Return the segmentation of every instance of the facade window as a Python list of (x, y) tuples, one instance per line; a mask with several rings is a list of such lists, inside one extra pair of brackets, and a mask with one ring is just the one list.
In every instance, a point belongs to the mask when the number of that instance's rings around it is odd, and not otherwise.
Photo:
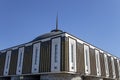
[(74, 46), (75, 45), (71, 44), (71, 61), (73, 64), (74, 60), (74, 54), (73, 56), (74, 52)]
[(99, 54), (97, 53), (96, 57), (97, 57), (96, 61), (97, 59), (97, 65), (98, 71), (99, 73)]
[(52, 46), (51, 51), (51, 70), (52, 72), (56, 71), (60, 71), (60, 67), (61, 61), (60, 62), (61, 58), (61, 37), (56, 38), (52, 39), (52, 41), (51, 48)]
[(89, 56), (87, 49), (85, 50), (86, 54), (86, 65), (87, 67), (89, 63), (88, 62), (88, 54)]
[(24, 51), (24, 47), (20, 48), (19, 47), (18, 56), (17, 65), (17, 69), (16, 74), (21, 74), (22, 72), (23, 59)]
[(69, 71), (76, 72), (76, 40), (71, 38), (69, 38)]
[(8, 54), (7, 58), (7, 62), (6, 69), (8, 69), (9, 62), (9, 58), (10, 58)]
[(35, 55), (35, 66), (37, 64), (37, 60), (38, 48), (36, 46)]
[(99, 68), (98, 65), (99, 61), (98, 60), (98, 53), (96, 53), (96, 58), (97, 70)]
[(19, 64), (19, 68), (21, 65), (22, 55), (22, 51), (20, 54)]
[(34, 43), (36, 44), (33, 44), (33, 49), (32, 62), (32, 73), (37, 73), (39, 70), (39, 66), (40, 54), (41, 54), (40, 51), (40, 45), (42, 44), (38, 43)]
[(56, 64), (58, 61), (57, 60), (58, 50), (58, 46), (59, 45), (55, 44), (55, 55), (54, 58), (55, 56), (54, 61)]
[(91, 70), (90, 72), (90, 61), (89, 50), (89, 46), (85, 45), (84, 46), (84, 55), (85, 67), (85, 72), (86, 74), (90, 74)]
[(99, 51), (95, 50), (96, 56), (96, 62), (97, 74), (100, 75), (101, 74), (100, 63)]
[(4, 75), (8, 75), (9, 71), (10, 63), (11, 55), (11, 51), (8, 51), (6, 54), (5, 64), (4, 68), (5, 66), (4, 70), (4, 74), (3, 72)]

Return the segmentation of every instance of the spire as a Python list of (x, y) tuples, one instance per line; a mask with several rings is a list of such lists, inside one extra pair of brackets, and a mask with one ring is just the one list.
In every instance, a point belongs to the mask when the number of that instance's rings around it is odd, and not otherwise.
[(57, 12), (56, 21), (56, 29), (55, 29), (50, 32), (63, 32), (63, 31), (58, 29), (58, 14)]
[(56, 21), (56, 30), (58, 30), (58, 14), (57, 12)]

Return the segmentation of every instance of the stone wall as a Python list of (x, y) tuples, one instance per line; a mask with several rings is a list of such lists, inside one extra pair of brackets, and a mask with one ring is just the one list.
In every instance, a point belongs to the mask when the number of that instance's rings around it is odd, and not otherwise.
[(36, 76), (32, 75), (34, 76), (15, 76), (11, 77), (11, 80), (40, 80), (40, 76)]
[(109, 79), (105, 78), (103, 79), (99, 77), (100, 78), (94, 77), (89, 77), (91, 76), (87, 77), (89, 76), (83, 76), (81, 77), (80, 75), (66, 74), (45, 74), (43, 75), (35, 75), (23, 76), (19, 76), (5, 77), (4, 78), (2, 77), (1, 76), (0, 80), (120, 80), (118, 79)]
[(90, 77), (82, 77), (78, 75), (72, 75), (68, 74), (70, 75), (66, 74), (54, 74), (52, 75), (41, 75), (41, 76), (40, 80), (104, 80), (102, 78)]
[(40, 80), (82, 80), (80, 76), (71, 75), (61, 74), (60, 75), (54, 74), (56, 75), (42, 75)]

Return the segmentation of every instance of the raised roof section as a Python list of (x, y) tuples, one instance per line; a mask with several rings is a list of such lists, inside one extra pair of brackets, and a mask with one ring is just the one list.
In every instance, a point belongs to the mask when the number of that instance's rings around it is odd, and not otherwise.
[(61, 30), (55, 30), (57, 29), (50, 31), (52, 32), (46, 33), (44, 34), (39, 36), (32, 40), (33, 41), (31, 42), (36, 41), (46, 38), (59, 34), (63, 33), (63, 31)]

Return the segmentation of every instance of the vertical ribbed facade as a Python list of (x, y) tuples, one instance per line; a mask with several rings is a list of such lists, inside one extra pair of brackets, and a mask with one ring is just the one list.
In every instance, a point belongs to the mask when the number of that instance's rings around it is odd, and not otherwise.
[(119, 78), (119, 70), (117, 60), (118, 59), (114, 59), (114, 63), (115, 67), (116, 78)]
[(69, 71), (69, 38), (66, 37), (65, 40), (65, 48), (64, 46), (65, 50), (65, 55), (64, 53), (65, 57), (65, 62), (64, 60), (65, 64), (65, 71), (69, 72), (67, 71)]
[(101, 69), (101, 76), (104, 77), (106, 76), (105, 70), (106, 72), (105, 65), (106, 65), (108, 64), (105, 64), (104, 55), (104, 54), (100, 52), (100, 61), (101, 65), (100, 63)]
[(81, 73), (79, 74), (83, 75), (85, 74), (85, 67), (84, 54), (84, 45), (78, 42), (77, 43), (77, 56), (76, 54), (77, 58), (77, 73)]
[(113, 78), (113, 74), (112, 67), (111, 57), (109, 55), (108, 57), (108, 63), (109, 73), (109, 77), (112, 78)]
[(30, 74), (31, 72), (31, 68), (32, 64), (31, 66), (32, 62), (32, 58), (33, 50), (31, 49), (33, 49), (32, 45), (28, 45), (30, 46), (25, 46), (24, 54), (23, 63), (22, 74)]
[(50, 72), (51, 70), (51, 40), (48, 41), (42, 42), (41, 43), (41, 50), (40, 54), (41, 52), (40, 57), (40, 64), (39, 62), (40, 73), (43, 72)]
[(66, 45), (65, 37), (62, 37), (61, 40), (61, 59), (60, 57), (61, 63), (61, 67), (60, 65), (61, 69), (60, 67), (61, 70), (59, 71), (66, 71), (65, 68), (65, 64), (66, 66), (65, 62), (66, 58), (65, 60), (65, 53), (66, 55), (65, 50), (65, 46), (66, 48), (65, 43)]
[(6, 52), (1, 52), (0, 55), (0, 76), (3, 76), (4, 68), (6, 55)]
[(90, 55), (90, 60), (91, 64), (90, 62), (91, 68), (91, 75), (97, 75), (96, 62), (95, 50), (91, 48), (89, 49)]
[(18, 54), (18, 49), (14, 49), (12, 50), (11, 59), (10, 66), (9, 75), (16, 75), (17, 64)]
[(4, 51), (0, 51), (0, 76), (11, 76), (20, 75), (18, 76), (24, 75), (49, 74), (58, 73), (62, 73), (77, 74), (81, 76), (85, 76), (86, 78), (86, 80), (93, 79), (89, 76), (100, 78), (111, 79), (120, 79), (120, 60), (117, 58), (113, 56), (108, 53), (101, 50), (97, 48), (92, 45), (85, 42), (73, 36), (69, 35), (66, 36), (67, 33), (62, 34), (64, 35), (59, 35), (43, 39), (36, 41), (35, 41), (18, 46), (14, 48), (10, 48), (10, 49)]

